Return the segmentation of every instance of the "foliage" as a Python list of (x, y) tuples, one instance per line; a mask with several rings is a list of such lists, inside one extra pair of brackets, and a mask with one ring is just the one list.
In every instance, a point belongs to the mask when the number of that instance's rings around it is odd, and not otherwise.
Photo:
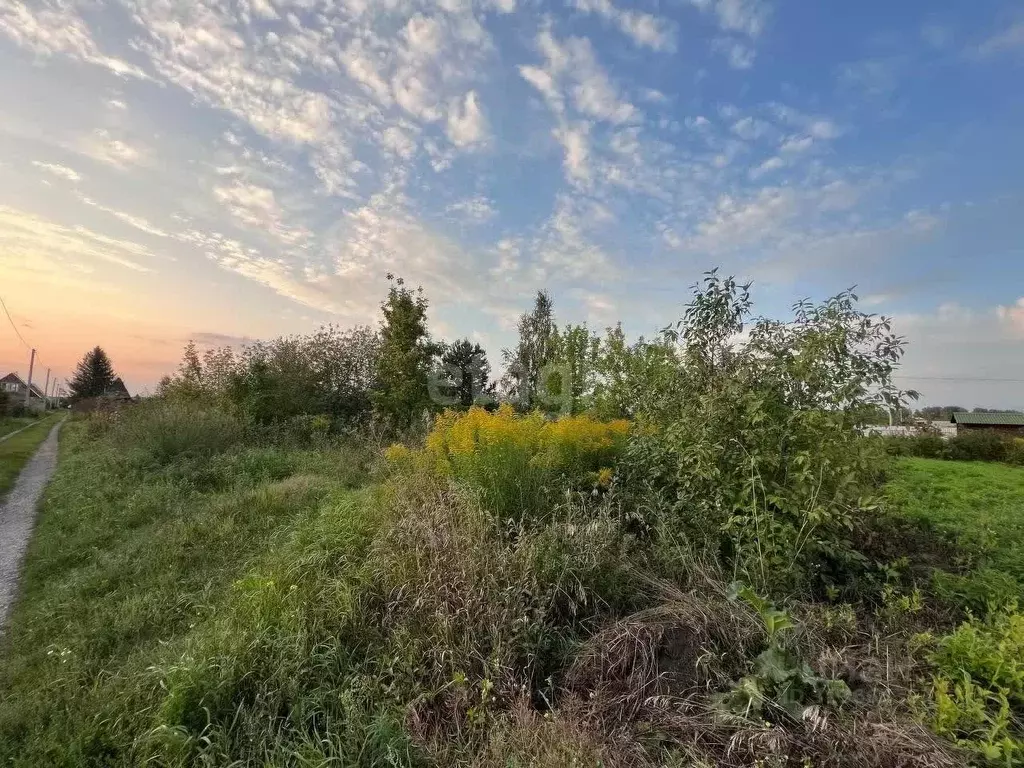
[(160, 394), (169, 399), (203, 402), (212, 407), (221, 406), (233, 409), (247, 422), (260, 425), (288, 422), (300, 416), (326, 414), (342, 423), (355, 425), (368, 417), (371, 409), (369, 392), (373, 384), (380, 339), (372, 329), (359, 327), (344, 331), (333, 326), (326, 326), (313, 333), (252, 343), (237, 352), (229, 347), (207, 349), (201, 356), (193, 342), (186, 347), (178, 372), (161, 383)]
[(380, 305), (383, 315), (380, 331), (380, 353), (377, 360), (376, 375), (371, 397), (375, 411), (399, 430), (406, 428), (432, 408), (428, 380), (438, 348), (430, 339), (426, 321), (427, 301), (420, 289), (415, 292), (405, 286), (401, 277), (396, 279), (389, 275), (390, 286), (388, 298)]
[[(831, 578), (823, 566), (837, 561), (849, 548), (845, 541), (856, 519), (871, 507), (877, 463), (874, 448), (856, 432), (865, 410), (879, 403), (898, 403), (902, 396), (890, 382), (902, 354), (902, 339), (893, 335), (887, 320), (858, 312), (855, 296), (847, 291), (817, 307), (803, 301), (795, 306), (795, 318), (787, 323), (761, 319), (748, 326), (752, 304), (748, 287), (711, 273), (696, 291), (682, 319), (664, 332), (667, 341), (677, 346), (680, 363), (667, 382), (656, 382), (640, 407), (640, 428), (634, 431), (625, 462), (632, 485), (655, 497), (654, 507), (669, 515), (688, 536), (721, 553), (741, 577), (759, 586), (787, 587)], [(745, 343), (735, 341), (746, 331)]]
[(846, 684), (839, 680), (829, 680), (818, 676), (806, 662), (800, 660), (795, 653), (785, 647), (785, 639), (795, 626), (788, 613), (777, 609), (747, 586), (735, 582), (730, 589), (730, 599), (743, 601), (755, 610), (763, 622), (768, 640), (768, 647), (754, 660), (752, 672), (737, 683), (734, 689), (720, 698), (720, 706), (732, 713), (747, 718), (765, 718), (769, 720), (788, 717), (797, 722), (802, 721), (808, 708), (815, 706), (838, 706), (849, 698), (850, 692)]
[(495, 385), (490, 380), (490, 366), (483, 348), (467, 339), (463, 339), (445, 346), (441, 358), (441, 367), (437, 383), (439, 400), (443, 401), (450, 407), (459, 407), (466, 409), (474, 405), (486, 405), (494, 402)]
[[(551, 422), (539, 414), (516, 415), (510, 404), (504, 404), (492, 413), (476, 406), (465, 413), (447, 411), (437, 417), (422, 454), (425, 462), (437, 472), (468, 482), (480, 490), (486, 507), (507, 520), (536, 515), (557, 499), (561, 488), (589, 484), (592, 488), (598, 481), (598, 473), (613, 466), (624, 445), (630, 424), (625, 421), (599, 422), (587, 416), (566, 417)], [(408, 461), (407, 453), (394, 446), (387, 455), (396, 465)]]
[(109, 431), (110, 437), (126, 447), (125, 452), (130, 461), (143, 465), (166, 465), (181, 458), (207, 459), (237, 444), (242, 438), (242, 425), (228, 413), (201, 403), (155, 400), (132, 407), (130, 415), (116, 418)]
[(502, 354), (507, 371), (502, 383), (503, 394), (523, 412), (546, 406), (545, 377), (553, 358), (552, 342), (555, 330), (553, 303), (547, 291), (538, 291), (532, 311), (521, 315), (518, 325), (519, 340), (514, 350), (505, 349)]
[(886, 450), (893, 456), (910, 457), (956, 461), (978, 461), (1001, 462), (1024, 467), (1024, 439), (1008, 437), (994, 430), (979, 430), (966, 432), (946, 440), (935, 434), (923, 434), (906, 437), (894, 437), (885, 439)]
[(946, 456), (952, 461), (983, 461), (999, 462), (1007, 460), (1010, 440), (997, 432), (988, 430), (972, 430), (961, 434), (950, 440)]
[(557, 403), (561, 404), (556, 410), (565, 415), (576, 415), (589, 409), (592, 405), (592, 395), (596, 382), (598, 356), (600, 348), (599, 339), (588, 330), (586, 324), (575, 326), (568, 323), (563, 329), (554, 327), (550, 342), (550, 370), (546, 378), (546, 388), (552, 406)]
[(101, 347), (97, 346), (85, 354), (82, 359), (77, 365), (73, 376), (69, 383), (69, 387), (72, 401), (101, 396), (113, 387), (116, 377), (112, 364), (106, 353)]
[(620, 324), (607, 330), (597, 349), (594, 362), (595, 378), (593, 390), (590, 396), (591, 409), (599, 418), (632, 418), (640, 414), (645, 405), (671, 395), (678, 364), (673, 345), (663, 339), (651, 343), (642, 338), (629, 345)]
[(1013, 604), (994, 612), (985, 620), (971, 618), (952, 633), (939, 639), (929, 659), (936, 669), (932, 689), (933, 710), (931, 724), (934, 729), (993, 764), (1016, 765), (1024, 761), (1024, 729), (1020, 723), (1024, 712), (1024, 617)]

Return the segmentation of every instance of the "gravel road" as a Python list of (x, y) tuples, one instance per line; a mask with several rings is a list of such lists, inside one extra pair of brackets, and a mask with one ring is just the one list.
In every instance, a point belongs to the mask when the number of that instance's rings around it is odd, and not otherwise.
[(37, 507), (44, 489), (56, 466), (57, 460), (58, 436), (61, 422), (53, 427), (45, 440), (34, 455), (22, 470), (16, 484), (0, 507), (0, 632), (2, 632), (9, 611), (17, 595), (17, 582), (21, 563), (33, 529)]

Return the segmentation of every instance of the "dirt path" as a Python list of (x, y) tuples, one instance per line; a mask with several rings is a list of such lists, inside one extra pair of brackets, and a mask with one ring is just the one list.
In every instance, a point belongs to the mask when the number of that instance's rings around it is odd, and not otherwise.
[(34, 525), (36, 510), (44, 489), (56, 466), (57, 460), (58, 436), (62, 421), (54, 426), (35, 454), (22, 470), (14, 487), (0, 506), (0, 632), (2, 632), (11, 606), (16, 596), (19, 570)]

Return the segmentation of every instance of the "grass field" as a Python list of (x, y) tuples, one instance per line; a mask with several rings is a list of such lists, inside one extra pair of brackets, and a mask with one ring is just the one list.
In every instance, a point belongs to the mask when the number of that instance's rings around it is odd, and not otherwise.
[[(4, 496), (14, 484), (21, 469), (34, 453), (39, 444), (44, 440), (57, 417), (51, 417), (40, 420), (31, 427), (0, 443), (0, 499)], [(0, 423), (0, 436), (32, 423), (36, 420), (25, 420), (19, 424), (13, 419), (11, 424)]]
[(1011, 574), (1019, 583), (1024, 584), (1024, 469), (996, 463), (960, 462), (925, 459), (902, 459), (888, 486), (888, 496), (899, 508), (912, 517), (926, 521), (955, 540), (977, 559), (975, 565)]

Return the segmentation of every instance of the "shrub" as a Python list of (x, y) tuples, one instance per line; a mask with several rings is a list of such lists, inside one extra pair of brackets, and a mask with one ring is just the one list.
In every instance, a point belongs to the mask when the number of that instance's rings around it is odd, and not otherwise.
[(221, 410), (192, 402), (159, 400), (140, 405), (127, 410), (120, 415), (107, 434), (108, 438), (129, 456), (132, 461), (141, 464), (167, 465), (179, 458), (206, 458), (225, 450), (242, 440), (243, 429), (237, 419)]
[(933, 709), (931, 724), (935, 731), (991, 762), (1006, 765), (1017, 765), (1024, 761), (1024, 733), (1021, 728), (1021, 718), (1024, 713), (1024, 615), (1012, 606), (996, 612), (984, 620), (972, 618), (951, 634), (940, 639), (930, 658), (936, 669), (932, 690)]
[[(863, 439), (857, 428), (878, 399), (898, 404), (903, 395), (892, 387), (891, 375), (902, 354), (902, 339), (893, 335), (886, 320), (857, 312), (855, 295), (844, 293), (819, 306), (799, 303), (791, 323), (752, 319), (749, 289), (712, 274), (696, 292), (682, 319), (666, 332), (679, 358), (671, 388), (659, 381), (652, 389), (660, 394), (645, 401), (624, 459), (627, 482), (650, 507), (671, 518), (675, 528), (726, 559), (746, 581), (759, 587), (786, 588), (821, 581), (824, 565), (842, 561), (856, 517), (873, 507), (879, 443)], [(735, 339), (746, 332), (747, 340), (739, 345)]]
[(949, 459), (959, 461), (980, 461), (999, 462), (1004, 461), (1008, 458), (1010, 444), (1009, 440), (999, 433), (991, 430), (979, 430), (962, 433), (949, 441), (947, 454)]
[[(537, 412), (519, 417), (507, 403), (493, 413), (477, 406), (464, 413), (448, 411), (438, 416), (433, 429), (426, 439), (425, 457), (436, 471), (467, 482), (479, 489), (488, 508), (505, 518), (517, 519), (540, 512), (553, 493), (588, 482), (593, 486), (601, 479), (607, 484), (608, 472), (624, 446), (630, 423), (623, 420), (603, 422), (584, 416), (568, 417), (550, 422)], [(397, 449), (391, 449), (392, 458), (398, 458)]]
[(1012, 440), (1007, 449), (1006, 461), (1011, 464), (1018, 466), (1024, 466), (1024, 438), (1017, 438)]

